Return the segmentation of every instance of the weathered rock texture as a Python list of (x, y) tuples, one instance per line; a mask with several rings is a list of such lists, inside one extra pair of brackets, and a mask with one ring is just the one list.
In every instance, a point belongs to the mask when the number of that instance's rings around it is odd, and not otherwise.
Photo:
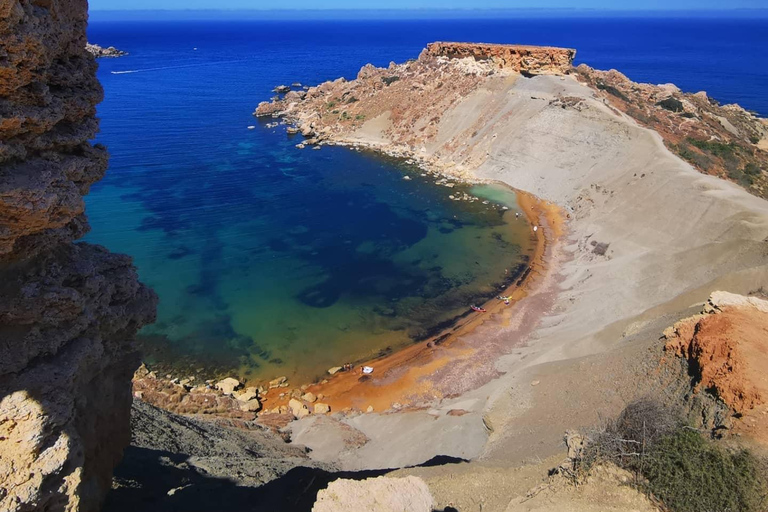
[(111, 472), (130, 439), (130, 379), (139, 361), (130, 340), (138, 328), (154, 319), (156, 296), (139, 282), (129, 257), (111, 254), (101, 247), (73, 243), (87, 231), (83, 198), (91, 184), (102, 177), (107, 165), (106, 148), (88, 143), (97, 131), (96, 104), (103, 98), (93, 58), (86, 50), (87, 0), (0, 0), (0, 229), (0, 511), (98, 510), (111, 481)]
[(765, 369), (768, 364), (768, 340), (764, 337), (768, 326), (768, 301), (757, 297), (749, 297), (718, 291), (711, 295), (701, 314), (695, 315), (678, 322), (664, 332), (667, 352), (683, 358), (687, 363), (692, 382), (693, 395), (708, 394), (716, 398), (729, 408), (737, 421), (727, 420), (723, 426), (734, 427), (736, 432), (746, 432), (760, 442), (768, 445), (768, 423), (765, 419), (768, 395), (768, 378), (765, 374)]
[(447, 42), (434, 42), (428, 44), (426, 52), (434, 57), (463, 58), (472, 58), (476, 60), (489, 61), (499, 68), (530, 74), (555, 74), (568, 72), (571, 68), (577, 50), (564, 48), (535, 46), (498, 44)]
[(342, 479), (331, 482), (327, 488), (318, 492), (318, 500), (312, 508), (313, 512), (350, 512), (364, 510), (375, 512), (430, 512), (434, 508), (435, 502), (425, 482), (420, 478), (412, 476), (401, 478), (391, 478), (382, 476), (361, 481)]
[(100, 45), (88, 43), (86, 46), (86, 50), (90, 53), (96, 58), (115, 58), (124, 56), (129, 54), (124, 51), (118, 49), (113, 46), (106, 47), (101, 47)]

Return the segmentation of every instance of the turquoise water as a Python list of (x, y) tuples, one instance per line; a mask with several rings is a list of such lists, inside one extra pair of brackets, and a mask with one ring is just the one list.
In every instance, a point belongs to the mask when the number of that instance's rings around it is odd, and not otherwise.
[[(239, 374), (258, 381), (281, 375), (308, 380), (322, 375), (329, 366), (363, 360), (428, 337), (468, 312), (468, 306), (496, 295), (529, 253), (529, 230), (524, 220), (515, 218), (514, 194), (502, 196), (489, 203), (451, 200), (451, 196), (494, 194), (488, 187), (444, 186), (422, 170), (368, 153), (359, 153), (340, 147), (324, 147), (320, 152), (293, 148), (298, 139), (287, 136), (282, 127), (268, 128), (262, 125), (219, 147), (215, 154), (201, 154), (166, 162), (150, 162), (125, 167), (126, 179), (118, 186), (104, 184), (89, 198), (89, 216), (93, 230), (89, 239), (133, 256), (142, 279), (156, 290), (160, 299), (157, 323), (144, 329), (139, 336), (147, 362), (174, 370)], [(251, 142), (265, 137), (274, 141), (268, 145)]]

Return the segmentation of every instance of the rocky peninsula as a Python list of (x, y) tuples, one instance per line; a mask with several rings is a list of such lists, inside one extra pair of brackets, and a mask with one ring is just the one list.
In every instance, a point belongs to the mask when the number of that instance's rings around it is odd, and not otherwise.
[[(672, 85), (637, 84), (618, 72), (566, 66), (561, 61), (574, 58), (572, 50), (526, 49), (544, 61), (538, 65), (499, 55), (520, 55), (520, 47), (434, 42), (413, 61), (381, 68), (365, 65), (354, 80), (338, 79), (258, 105), (254, 115), (280, 117), (307, 137), (306, 144), (336, 144), (370, 148), (422, 162), (426, 167), (467, 180), (494, 180), (531, 193), (560, 212), (565, 222), (558, 235), (545, 218), (539, 222), (549, 237), (546, 257), (532, 288), (510, 313), (494, 315), (480, 326), (419, 359), (408, 358), (368, 381), (313, 389), (326, 395), (348, 392), (346, 405), (364, 411), (372, 397), (391, 392), (388, 410), (428, 407), (394, 415), (367, 414), (339, 421), (364, 433), (370, 441), (358, 450), (342, 449), (332, 457), (323, 438), (333, 429), (305, 419), (293, 428), (295, 441), (314, 448), (348, 468), (393, 467), (414, 464), (439, 454), (498, 464), (557, 454), (564, 431), (576, 425), (586, 426), (619, 413), (623, 405), (642, 395), (660, 393), (686, 408), (686, 375), (659, 363), (670, 360), (658, 340), (665, 328), (720, 288), (746, 295), (759, 292), (768, 277), (763, 242), (768, 234), (768, 204), (762, 199), (766, 174), (766, 121), (736, 105), (720, 105), (703, 93), (685, 93)], [(697, 416), (710, 418), (708, 428), (724, 428), (730, 416), (711, 411)], [(400, 429), (409, 431), (408, 439), (386, 435)]]
[(106, 47), (102, 47), (96, 44), (86, 43), (86, 50), (96, 58), (115, 58), (125, 56), (129, 54), (124, 51), (118, 49), (113, 46)]

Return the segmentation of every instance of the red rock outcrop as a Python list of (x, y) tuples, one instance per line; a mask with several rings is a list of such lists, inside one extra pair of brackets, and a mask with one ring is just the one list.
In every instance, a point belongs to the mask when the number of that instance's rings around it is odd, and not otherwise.
[(527, 74), (565, 74), (571, 69), (576, 53), (576, 49), (536, 46), (500, 44), (448, 42), (434, 42), (427, 45), (426, 52), (431, 55), (437, 57), (441, 56), (451, 58), (470, 58), (483, 61), (491, 61), (499, 68)]
[(88, 142), (97, 133), (96, 104), (103, 98), (93, 57), (86, 52), (87, 0), (0, 0), (0, 241), (0, 511), (98, 510), (111, 482), (112, 470), (130, 439), (131, 377), (139, 361), (131, 341), (138, 328), (154, 319), (156, 296), (139, 282), (129, 257), (109, 253), (105, 248), (73, 242), (88, 230), (83, 198), (92, 183), (102, 178), (107, 166), (106, 148)]
[(768, 398), (768, 378), (765, 374), (765, 368), (768, 363), (768, 340), (764, 337), (768, 327), (768, 301), (753, 297), (748, 297), (718, 291), (712, 294), (704, 309), (704, 313), (679, 321), (664, 332), (666, 351), (683, 358), (688, 362), (689, 373), (693, 379), (693, 393), (709, 392), (723, 401), (737, 417), (746, 418), (738, 427), (758, 428), (762, 442), (768, 442), (768, 423), (764, 418), (765, 405)]

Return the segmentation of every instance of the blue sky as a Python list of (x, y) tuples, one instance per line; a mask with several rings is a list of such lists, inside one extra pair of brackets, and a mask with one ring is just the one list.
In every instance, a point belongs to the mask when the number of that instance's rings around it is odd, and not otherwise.
[(768, 0), (729, 0), (725, 3), (721, 0), (624, 0), (620, 2), (613, 0), (369, 0), (365, 1), (355, 0), (292, 0), (286, 3), (280, 4), (263, 0), (90, 0), (90, 10), (122, 10), (127, 9), (140, 10), (221, 9), (359, 9), (512, 9), (518, 8), (527, 9), (537, 8), (542, 9), (564, 8), (593, 9), (646, 10), (694, 10), (717, 9), (757, 9), (768, 8)]

